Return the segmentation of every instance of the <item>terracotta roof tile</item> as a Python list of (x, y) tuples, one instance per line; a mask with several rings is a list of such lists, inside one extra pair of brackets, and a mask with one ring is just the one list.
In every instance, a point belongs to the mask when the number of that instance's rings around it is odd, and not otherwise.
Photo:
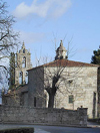
[(36, 67), (33, 68), (28, 70), (29, 71), (33, 70), (34, 69), (40, 68), (41, 67), (61, 67), (59, 66), (66, 67), (64, 66), (73, 67), (99, 67), (99, 65), (86, 63), (82, 62), (73, 61), (64, 59), (59, 59), (57, 60), (56, 60), (52, 62), (46, 64)]
[(66, 66), (70, 67), (83, 66), (97, 67), (100, 65), (98, 65), (92, 64), (80, 62), (74, 61), (63, 59), (60, 59), (56, 60), (47, 64), (43, 65), (46, 66), (50, 66), (51, 67), (60, 66), (65, 67)]
[(5, 96), (9, 96), (15, 94), (15, 93), (18, 94), (26, 92), (28, 92), (28, 85), (23, 85), (25, 86), (21, 86), (17, 89), (12, 91), (8, 91), (7, 95), (6, 93)]

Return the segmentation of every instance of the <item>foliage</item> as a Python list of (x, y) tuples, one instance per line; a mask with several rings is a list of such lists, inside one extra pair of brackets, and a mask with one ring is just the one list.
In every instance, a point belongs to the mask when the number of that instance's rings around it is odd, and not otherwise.
[(15, 84), (15, 54), (12, 52), (10, 56), (10, 78), (9, 82), (10, 84), (10, 88), (9, 89), (13, 88), (13, 87)]
[(100, 49), (96, 50), (94, 50), (93, 53), (94, 54), (91, 59), (91, 63), (94, 64), (100, 64)]

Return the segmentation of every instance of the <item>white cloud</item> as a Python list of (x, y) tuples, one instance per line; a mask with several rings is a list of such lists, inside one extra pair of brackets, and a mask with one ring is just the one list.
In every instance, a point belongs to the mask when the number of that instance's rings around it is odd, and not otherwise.
[(24, 2), (18, 5), (13, 13), (15, 17), (16, 17), (20, 19), (26, 18), (28, 16), (32, 14), (36, 15), (40, 17), (44, 17), (43, 18), (50, 16), (48, 17), (57, 17), (55, 18), (59, 17), (65, 13), (71, 6), (71, 0), (45, 0), (44, 2), (40, 3), (36, 2), (39, 0), (33, 0), (32, 4), (29, 6), (24, 3)]
[(36, 42), (40, 42), (38, 41), (42, 42), (41, 41), (44, 37), (44, 33), (39, 33), (27, 32), (21, 31), (20, 34), (20, 40), (25, 42), (27, 44), (35, 43)]

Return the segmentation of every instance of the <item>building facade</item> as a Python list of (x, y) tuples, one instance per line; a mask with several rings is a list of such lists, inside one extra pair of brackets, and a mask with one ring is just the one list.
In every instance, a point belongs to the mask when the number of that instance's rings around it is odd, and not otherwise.
[[(61, 77), (58, 82), (59, 86), (59, 88), (56, 92), (56, 94), (54, 100), (54, 107), (57, 108), (62, 108), (75, 110), (79, 107), (88, 108), (88, 117), (90, 118), (94, 118), (98, 116), (98, 89), (100, 85), (99, 84), (99, 66), (97, 65), (80, 62), (72, 61), (68, 60), (65, 53), (68, 51), (64, 48), (62, 41), (61, 41), (60, 45), (56, 52), (56, 54), (55, 61), (49, 63), (32, 69), (28, 70), (28, 74), (29, 82), (28, 86), (29, 92), (28, 91), (29, 99), (28, 98), (30, 107), (31, 106), (40, 107), (44, 107), (44, 106), (48, 107), (48, 104), (49, 96), (46, 90), (47, 87), (51, 87), (53, 78), (59, 71), (62, 71), (61, 76), (60, 74)], [(47, 102), (44, 102), (44, 98), (45, 100)]]
[(19, 52), (16, 53), (16, 57), (15, 62), (16, 62), (15, 67), (15, 85), (18, 86), (21, 84), (27, 84), (28, 82), (28, 74), (27, 70), (31, 68), (32, 68), (31, 59), (31, 55), (29, 51), (25, 48), (24, 41), (22, 47), (19, 51)]
[(2, 103), (6, 105), (16, 106), (21, 105), (21, 106), (25, 105), (23, 106), (28, 106), (28, 74), (27, 70), (31, 68), (32, 68), (31, 59), (31, 54), (25, 47), (24, 41), (23, 44), (20, 50), (19, 49), (19, 53), (18, 50), (16, 54), (12, 53), (11, 52), (10, 68), (10, 76), (9, 83), (10, 81), (8, 92), (6, 95), (2, 95)]
[[(53, 78), (59, 73), (60, 73), (60, 77), (58, 82), (57, 82), (55, 86), (58, 87), (58, 88), (54, 97), (54, 108), (63, 108), (68, 109), (75, 110), (79, 107), (88, 108), (88, 117), (90, 118), (94, 118), (100, 115), (98, 103), (100, 98), (99, 99), (98, 93), (100, 86), (100, 82), (99, 84), (100, 78), (100, 73), (99, 66), (97, 65), (80, 62), (72, 61), (67, 59), (66, 53), (67, 51), (64, 47), (62, 41), (61, 41), (60, 45), (56, 52), (56, 56), (54, 61), (40, 66), (36, 67), (30, 69), (30, 63), (29, 57), (30, 59), (30, 53), (26, 52), (25, 54), (25, 48), (24, 43), (19, 53), (17, 53), (17, 60), (20, 60), (20, 70), (17, 64), (16, 73), (16, 82), (14, 83), (18, 84), (18, 75), (19, 77), (21, 70), (24, 74), (22, 75), (25, 75), (26, 69), (27, 66), (28, 70), (28, 85), (22, 88), (18, 88), (21, 90), (16, 94), (19, 96), (19, 105), (34, 107), (48, 107), (49, 96), (46, 89), (52, 87), (53, 82)], [(4, 103), (5, 105), (5, 98), (7, 103), (9, 106), (10, 104), (10, 99), (8, 103), (7, 99), (9, 95), (4, 96), (3, 104)], [(21, 66), (23, 66), (23, 62), (27, 61), (28, 59), (29, 63), (24, 63), (24, 67)], [(24, 77), (22, 81), (23, 82), (25, 81)], [(26, 53), (29, 55), (25, 56)]]

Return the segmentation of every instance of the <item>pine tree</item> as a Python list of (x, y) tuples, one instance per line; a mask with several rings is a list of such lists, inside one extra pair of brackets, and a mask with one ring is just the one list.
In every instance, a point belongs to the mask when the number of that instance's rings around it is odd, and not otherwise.
[(96, 50), (94, 50), (93, 53), (94, 54), (91, 59), (91, 63), (94, 64), (100, 64), (100, 49)]
[(11, 53), (10, 58), (10, 82), (9, 80), (10, 84), (10, 88), (8, 89), (12, 89), (14, 87), (15, 83), (15, 54), (13, 53)]

